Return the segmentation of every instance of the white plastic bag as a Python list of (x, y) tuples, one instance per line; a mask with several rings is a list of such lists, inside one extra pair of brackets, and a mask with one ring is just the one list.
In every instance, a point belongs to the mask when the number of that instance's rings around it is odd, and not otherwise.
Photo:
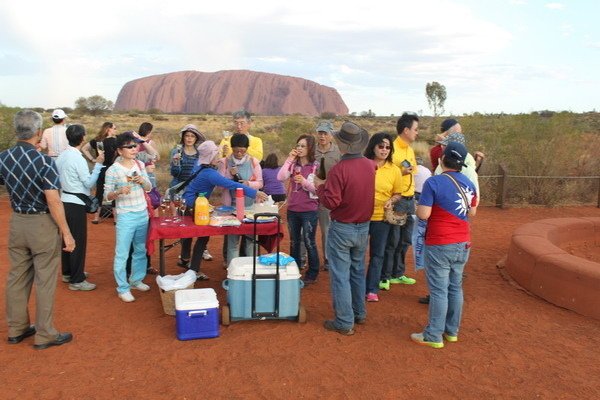
[(162, 276), (158, 275), (156, 278), (156, 281), (159, 288), (165, 291), (169, 291), (187, 288), (189, 285), (193, 284), (196, 280), (196, 272), (192, 270), (189, 270), (184, 273), (177, 275), (168, 275)]

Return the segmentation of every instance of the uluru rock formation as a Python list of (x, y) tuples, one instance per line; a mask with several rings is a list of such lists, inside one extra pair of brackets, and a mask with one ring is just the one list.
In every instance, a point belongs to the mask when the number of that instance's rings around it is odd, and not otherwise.
[(301, 115), (317, 116), (327, 111), (339, 115), (348, 115), (348, 108), (337, 91), (333, 88), (321, 85), (315, 82), (300, 78), (246, 70), (229, 70), (210, 73), (195, 71), (184, 71), (146, 77), (127, 82), (119, 93), (114, 109), (120, 111), (157, 109), (169, 113), (212, 113), (221, 114), (245, 109), (255, 114), (268, 115), (303, 114)]

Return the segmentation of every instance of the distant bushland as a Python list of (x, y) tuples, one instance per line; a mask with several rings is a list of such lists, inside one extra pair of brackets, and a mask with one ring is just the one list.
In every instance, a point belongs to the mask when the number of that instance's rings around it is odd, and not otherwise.
[[(494, 204), (496, 192), (496, 179), (484, 177), (496, 175), (500, 164), (504, 165), (511, 175), (535, 178), (510, 178), (508, 195), (510, 204), (540, 204), (547, 205), (573, 203), (592, 203), (597, 200), (598, 180), (547, 179), (542, 177), (551, 176), (578, 177), (599, 175), (600, 159), (597, 155), (600, 148), (600, 113), (538, 112), (529, 114), (476, 114), (455, 116), (462, 125), (470, 152), (481, 151), (487, 156), (480, 172), (483, 204)], [(202, 133), (218, 144), (223, 136), (223, 131), (233, 131), (230, 115), (187, 114), (181, 115), (160, 113), (157, 109), (150, 113), (141, 112), (116, 113), (99, 116), (83, 115), (68, 119), (67, 123), (81, 123), (87, 128), (88, 140), (93, 138), (104, 121), (115, 122), (119, 132), (137, 129), (142, 122), (151, 121), (155, 127), (155, 138), (162, 158), (156, 169), (161, 190), (166, 188), (170, 180), (168, 161), (170, 151), (180, 138), (179, 130), (186, 124), (196, 124)], [(312, 132), (321, 117), (291, 116), (260, 116), (255, 115), (251, 133), (262, 138), (265, 156), (272, 151), (279, 155), (280, 163), (286, 157), (299, 135)], [(419, 139), (413, 146), (416, 152), (429, 164), (429, 150), (445, 116), (433, 117), (426, 116), (421, 118)], [(337, 116), (332, 118), (336, 129), (346, 119), (353, 120), (368, 130), (371, 134), (381, 131), (395, 133), (396, 117), (369, 117)], [(12, 120), (17, 108), (0, 107), (0, 149), (4, 149), (14, 143)], [(43, 113), (45, 128), (52, 125), (49, 113)]]

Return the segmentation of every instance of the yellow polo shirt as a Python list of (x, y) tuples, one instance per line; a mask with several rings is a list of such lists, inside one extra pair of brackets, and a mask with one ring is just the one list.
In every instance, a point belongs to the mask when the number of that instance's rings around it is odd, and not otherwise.
[[(254, 157), (260, 161), (263, 159), (263, 145), (262, 140), (258, 137), (253, 136), (248, 133), (249, 143), (249, 147), (247, 153), (253, 157)], [(225, 157), (232, 154), (231, 143), (230, 145), (231, 136), (229, 137), (221, 139), (220, 146), (226, 145), (228, 146), (228, 150), (226, 154), (224, 154)]]
[(401, 193), (402, 185), (402, 178), (400, 169), (395, 165), (387, 161), (383, 166), (379, 167), (376, 172), (375, 183), (375, 193), (374, 210), (370, 221), (383, 221), (384, 217), (384, 204), (395, 194)]
[[(401, 163), (405, 160), (408, 160), (412, 166), (416, 167), (417, 164), (414, 151), (410, 145), (403, 140), (399, 135), (393, 142), (394, 150), (393, 163), (400, 168), (400, 172), (402, 169)], [(401, 195), (409, 197), (414, 195), (415, 189), (414, 176), (416, 173), (417, 168), (413, 168), (412, 174), (402, 175), (402, 186)]]

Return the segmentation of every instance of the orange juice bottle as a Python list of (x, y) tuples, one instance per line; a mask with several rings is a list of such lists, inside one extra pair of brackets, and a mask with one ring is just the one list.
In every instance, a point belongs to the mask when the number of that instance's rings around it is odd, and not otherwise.
[(208, 225), (210, 220), (209, 209), (209, 203), (206, 197), (205, 198), (205, 193), (200, 193), (196, 199), (194, 205), (194, 223), (197, 225)]

